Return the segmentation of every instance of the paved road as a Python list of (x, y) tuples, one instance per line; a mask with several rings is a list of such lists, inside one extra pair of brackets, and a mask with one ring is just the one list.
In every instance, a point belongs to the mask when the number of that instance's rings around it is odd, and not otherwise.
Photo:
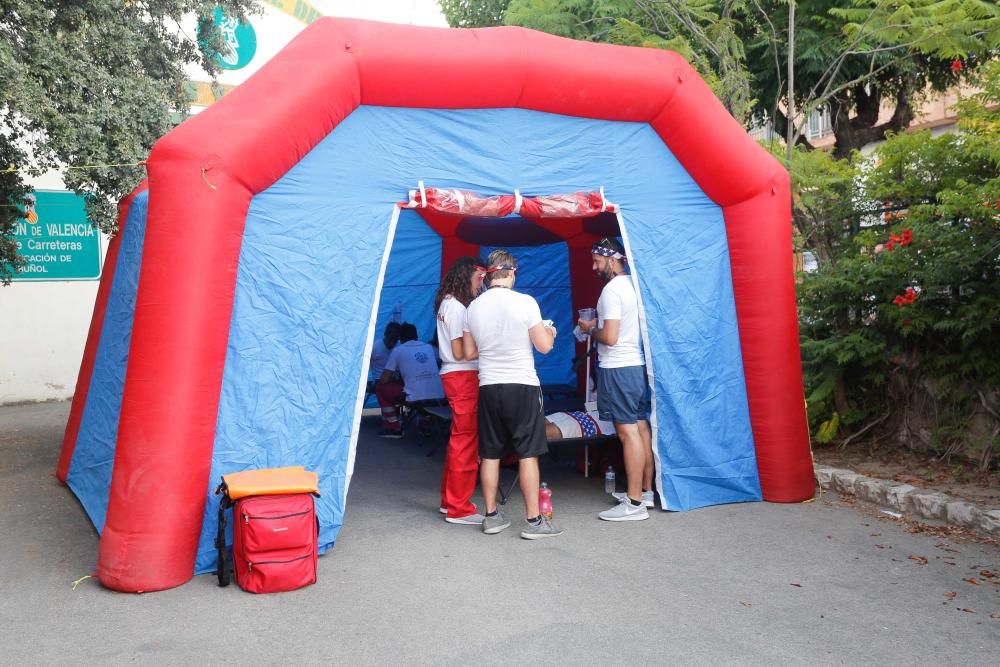
[(70, 582), (94, 570), (98, 538), (72, 495), (52, 478), (68, 403), (0, 407), (0, 664), (182, 664), (241, 664), (314, 663), (467, 665), (471, 663), (628, 664), (997, 664), (1000, 646), (1000, 589), (963, 582), (983, 569), (1000, 571), (1000, 548), (906, 532), (903, 526), (827, 499), (803, 505), (743, 504), (675, 514), (658, 512), (641, 524), (610, 524), (594, 519), (607, 506), (599, 480), (581, 478), (564, 457), (543, 463), (543, 477), (553, 485), (556, 517), (567, 529), (563, 537), (535, 542), (520, 540), (514, 530), (486, 537), (472, 527), (447, 525), (436, 512), (440, 455), (427, 459), (416, 443), (373, 438), (374, 424), (365, 423), (345, 524), (336, 548), (320, 559), (318, 585), (288, 594), (254, 597), (234, 587), (220, 590), (211, 576), (200, 576), (178, 589), (145, 595), (114, 594), (88, 579), (74, 591)]

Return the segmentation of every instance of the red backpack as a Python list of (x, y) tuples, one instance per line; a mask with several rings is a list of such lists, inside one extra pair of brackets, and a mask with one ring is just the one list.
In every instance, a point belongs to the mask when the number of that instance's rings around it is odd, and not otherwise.
[(232, 506), (233, 526), (232, 562), (237, 584), (244, 590), (254, 593), (268, 593), (294, 590), (315, 583), (318, 557), (318, 523), (316, 518), (313, 496), (318, 495), (316, 474), (307, 472), (301, 467), (251, 471), (225, 476), (215, 494), (222, 494), (219, 512), (219, 525), (216, 543), (218, 553), (217, 574), (220, 586), (227, 586), (229, 582), (225, 536), (226, 510)]

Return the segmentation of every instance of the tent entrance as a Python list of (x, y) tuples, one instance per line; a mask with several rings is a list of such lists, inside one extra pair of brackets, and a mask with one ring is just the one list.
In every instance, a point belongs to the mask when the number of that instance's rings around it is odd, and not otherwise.
[[(621, 238), (631, 260), (631, 253), (622, 213), (604, 200), (603, 193), (522, 199), (521, 210), (538, 210), (538, 200), (567, 200), (581, 216), (528, 218), (515, 212), (515, 196), (482, 197), (468, 192), (428, 189), (410, 192), (409, 201), (394, 207), (390, 215), (385, 246), (370, 315), (353, 424), (348, 471), (353, 472), (361, 417), (380, 414), (375, 397), (367, 390), (375, 378), (371, 372), (371, 354), (387, 323), (395, 319), (415, 324), (419, 339), (431, 343), (436, 337), (436, 321), (432, 306), (441, 276), (459, 256), (468, 255), (484, 258), (496, 247), (510, 248), (520, 261), (517, 289), (533, 296), (539, 302), (544, 318), (553, 319), (559, 332), (556, 349), (548, 355), (536, 355), (536, 368), (543, 384), (578, 386), (578, 396), (584, 398), (586, 345), (573, 339), (577, 308), (596, 306), (603, 283), (593, 272), (590, 245), (604, 236)], [(640, 292), (640, 318), (645, 350), (650, 346)], [(645, 356), (652, 385), (652, 356)], [(458, 207), (465, 213), (499, 213), (505, 215), (463, 215)], [(409, 206), (423, 197), (428, 206)], [(656, 438), (655, 415), (650, 422)], [(659, 455), (653, 448), (659, 472)]]

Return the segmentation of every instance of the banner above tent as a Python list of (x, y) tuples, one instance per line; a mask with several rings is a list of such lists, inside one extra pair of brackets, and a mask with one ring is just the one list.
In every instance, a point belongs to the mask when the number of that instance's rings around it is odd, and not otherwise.
[(495, 195), (489, 196), (457, 189), (427, 188), (421, 181), (417, 189), (408, 191), (408, 201), (399, 204), (402, 208), (415, 209), (428, 209), (444, 215), (464, 217), (505, 217), (512, 214), (531, 219), (552, 218), (573, 218), (592, 217), (606, 212), (617, 213), (618, 207), (606, 199), (603, 188), (596, 192), (579, 192), (531, 197), (523, 197), (517, 189), (512, 195)]

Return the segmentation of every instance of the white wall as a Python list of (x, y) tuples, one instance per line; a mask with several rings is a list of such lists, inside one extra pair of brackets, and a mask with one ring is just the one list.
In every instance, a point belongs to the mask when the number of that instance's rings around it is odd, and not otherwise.
[(0, 327), (0, 405), (5, 403), (70, 398), (73, 394), (98, 287), (98, 281), (38, 282), (16, 282), (0, 289), (0, 311), (3, 315), (3, 323)]
[[(70, 398), (73, 394), (100, 281), (95, 280), (33, 282), (16, 280), (6, 287), (0, 287), (0, 404), (28, 401), (38, 401)], [(31, 180), (31, 185), (38, 190), (64, 190), (65, 186), (58, 172), (49, 172), (43, 176)], [(102, 234), (100, 238), (101, 266), (108, 246), (108, 238)]]

